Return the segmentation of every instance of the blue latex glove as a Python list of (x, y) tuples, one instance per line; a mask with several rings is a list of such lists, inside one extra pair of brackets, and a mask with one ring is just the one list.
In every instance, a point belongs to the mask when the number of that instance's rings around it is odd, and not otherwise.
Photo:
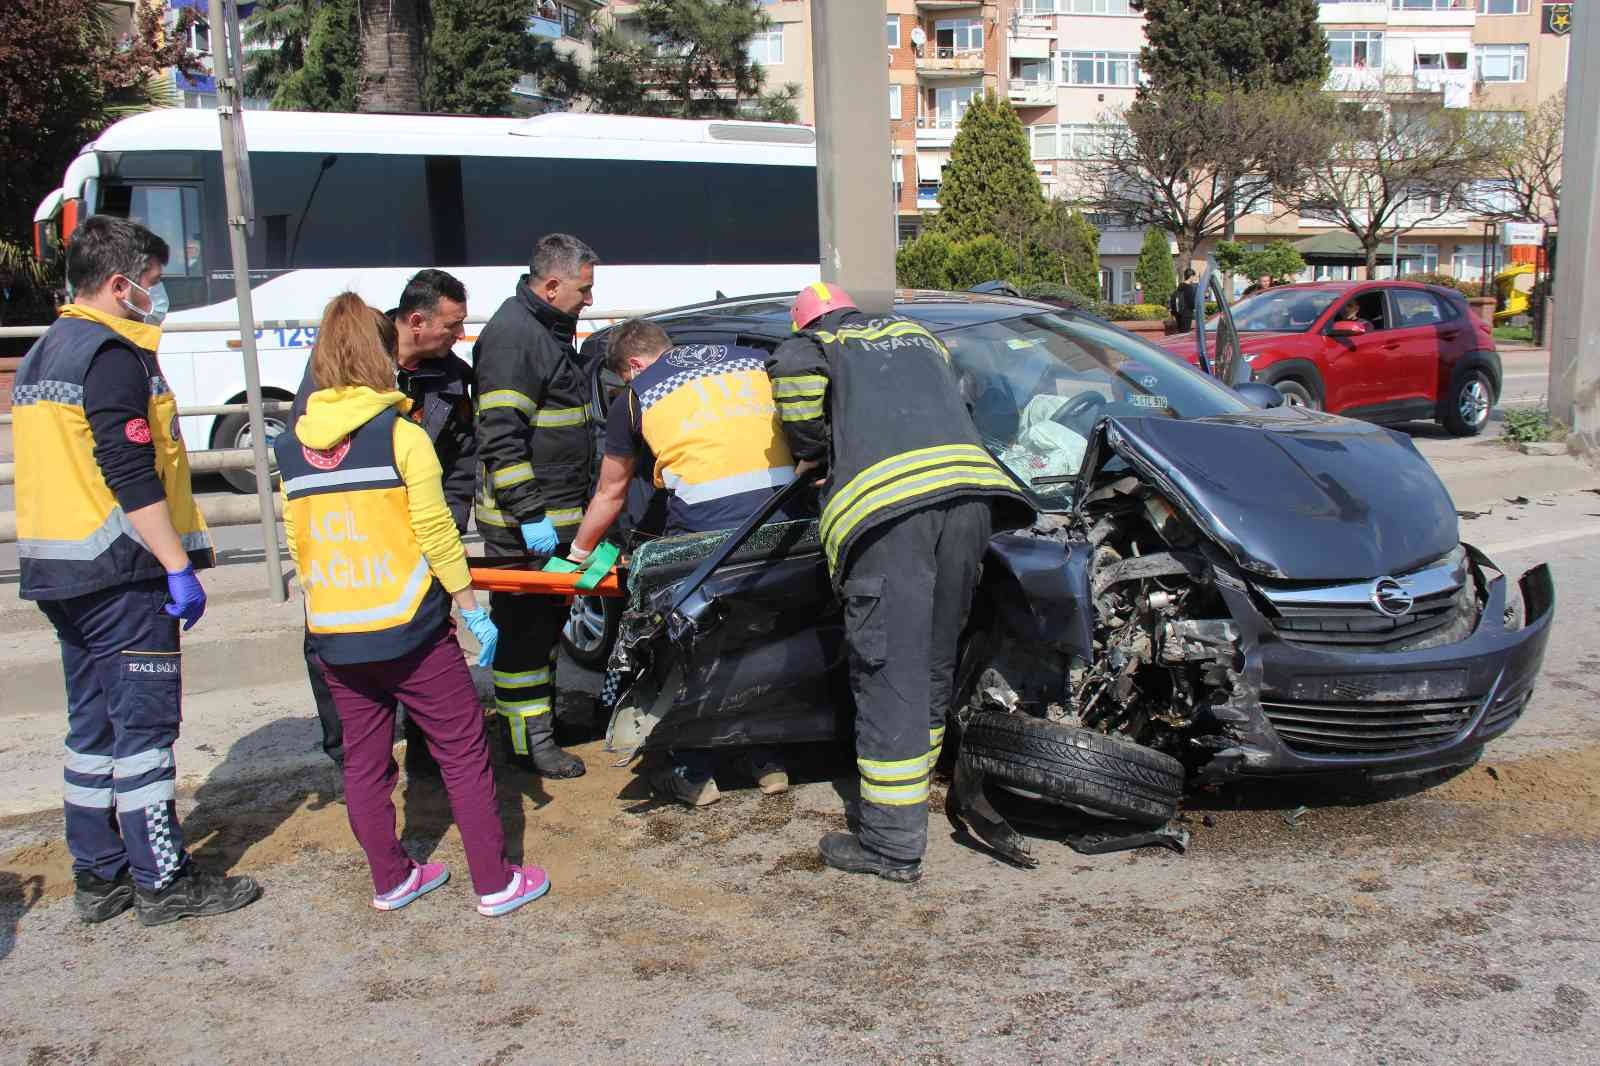
[(482, 607), (462, 612), (462, 618), (470, 631), (479, 642), (481, 649), (477, 662), (480, 667), (492, 666), (497, 646), (499, 631), (491, 619), (488, 610)]
[(558, 539), (554, 525), (547, 516), (536, 522), (521, 524), (520, 529), (525, 545), (530, 552), (547, 555), (552, 554), (557, 547)]
[(167, 574), (168, 589), (171, 602), (164, 606), (165, 613), (184, 621), (183, 630), (188, 631), (200, 620), (205, 610), (207, 598), (191, 564), (179, 572)]

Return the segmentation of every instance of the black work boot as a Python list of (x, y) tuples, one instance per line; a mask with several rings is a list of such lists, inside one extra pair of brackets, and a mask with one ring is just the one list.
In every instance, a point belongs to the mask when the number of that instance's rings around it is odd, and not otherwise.
[(832, 832), (823, 836), (819, 843), (819, 851), (826, 865), (847, 872), (872, 874), (889, 881), (904, 883), (916, 882), (922, 875), (921, 860), (907, 861), (893, 859), (866, 848), (855, 834), (844, 832)]
[(551, 742), (532, 750), (529, 756), (518, 758), (520, 763), (546, 778), (565, 779), (581, 777), (586, 773), (586, 767), (581, 758), (566, 751)]
[(222, 876), (197, 872), (187, 868), (162, 890), (154, 891), (140, 887), (136, 889), (135, 904), (139, 922), (146, 927), (158, 926), (189, 917), (209, 916), (238, 910), (256, 900), (261, 894), (260, 885), (248, 876)]
[(106, 921), (119, 915), (134, 905), (134, 887), (126, 867), (112, 880), (105, 880), (85, 871), (75, 871), (74, 905), (80, 921), (86, 924), (95, 924)]

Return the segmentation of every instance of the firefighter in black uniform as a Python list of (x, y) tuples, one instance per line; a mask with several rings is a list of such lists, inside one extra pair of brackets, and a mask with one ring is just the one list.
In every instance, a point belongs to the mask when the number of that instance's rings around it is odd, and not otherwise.
[[(419, 271), (406, 283), (398, 307), (387, 314), (396, 329), (384, 339), (393, 344), (398, 389), (413, 402), (408, 417), (422, 426), (433, 443), (442, 468), (445, 498), (459, 533), (465, 534), (472, 509), (477, 466), (473, 408), (473, 369), (453, 352), (453, 346), (463, 338), (468, 296), (460, 280), (445, 271), (430, 268)], [(303, 644), (308, 676), (322, 729), (324, 751), (338, 766), (343, 767), (343, 729), (308, 627)], [(407, 780), (438, 779), (441, 773), (420, 731), (408, 716), (405, 720)], [(317, 391), (309, 363), (290, 411), (289, 432), (304, 413), (310, 394)]]
[(904, 882), (918, 880), (927, 840), (929, 777), (938, 760), (952, 698), (957, 649), (991, 530), (1025, 527), (1034, 515), (1017, 486), (980, 445), (943, 345), (920, 325), (893, 315), (869, 318), (839, 287), (817, 282), (797, 294), (791, 321), (798, 336), (782, 345), (767, 363), (780, 419), (801, 474), (825, 467), (820, 534), (835, 586), (844, 603), (852, 691), (856, 702), (856, 744), (860, 787), (859, 834), (831, 832), (819, 841), (823, 861), (836, 868)]
[[(588, 419), (586, 378), (573, 345), (578, 314), (592, 303), (593, 274), (598, 258), (586, 244), (571, 235), (551, 234), (536, 244), (530, 269), (484, 329), (473, 351), (478, 390), (478, 497), (474, 515), (489, 556), (552, 555), (573, 536), (580, 523), (589, 485), (593, 441)], [(559, 634), (569, 612), (565, 603), (551, 596), (491, 594), (491, 615), (502, 636), (493, 667), (497, 709), (509, 733), (515, 763), (548, 777), (578, 777), (585, 772), (583, 761), (556, 746), (553, 734), (554, 668)]]

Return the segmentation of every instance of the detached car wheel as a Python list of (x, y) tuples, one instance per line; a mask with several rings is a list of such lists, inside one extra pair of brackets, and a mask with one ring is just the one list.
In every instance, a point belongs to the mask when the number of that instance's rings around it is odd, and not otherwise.
[(1125, 739), (1023, 715), (980, 712), (963, 731), (961, 755), (997, 783), (1055, 802), (1073, 805), (1107, 817), (1153, 828), (1174, 818), (1185, 780), (1185, 768), (1176, 759)]
[(597, 670), (605, 667), (618, 631), (622, 610), (621, 599), (593, 596), (580, 596), (575, 599), (573, 608), (562, 630), (561, 643), (567, 655), (580, 666)]
[(1479, 434), (1488, 422), (1493, 400), (1492, 384), (1481, 371), (1472, 371), (1461, 378), (1453, 389), (1445, 410), (1444, 426), (1450, 433), (1460, 436), (1471, 436)]

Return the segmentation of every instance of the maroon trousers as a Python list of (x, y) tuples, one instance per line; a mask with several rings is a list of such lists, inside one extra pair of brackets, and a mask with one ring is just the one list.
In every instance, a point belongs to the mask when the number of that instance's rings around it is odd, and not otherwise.
[(484, 715), (451, 622), (434, 638), (403, 658), (369, 663), (322, 665), (345, 733), (343, 775), (350, 825), (368, 860), (375, 890), (380, 894), (396, 888), (410, 873), (411, 861), (396, 838), (393, 793), (399, 775), (393, 752), (396, 709), (400, 702), (423, 733), (438, 764), (463, 843), (474, 889), (481, 896), (504, 890), (511, 878), (485, 736)]

